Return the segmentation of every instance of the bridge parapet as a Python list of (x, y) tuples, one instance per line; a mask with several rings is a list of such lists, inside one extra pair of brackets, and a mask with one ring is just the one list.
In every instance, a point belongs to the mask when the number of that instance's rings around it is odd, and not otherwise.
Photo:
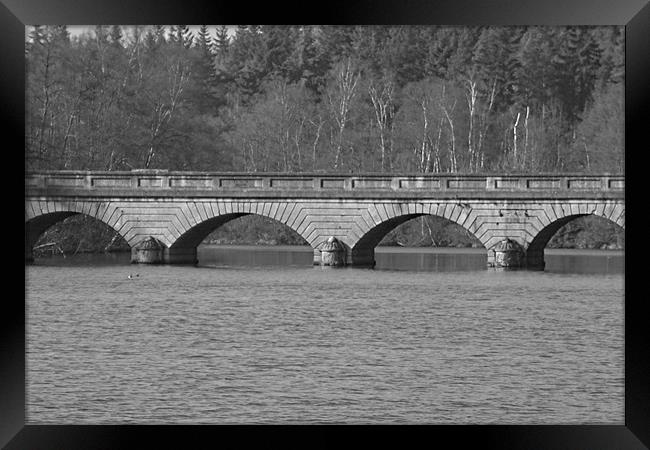
[(299, 198), (517, 198), (624, 198), (625, 176), (610, 174), (519, 174), (490, 175), (428, 174), (399, 174), (395, 175), (375, 174), (342, 175), (310, 174), (187, 172), (134, 170), (127, 172), (61, 171), (27, 173), (25, 177), (25, 192), (31, 196), (56, 196), (165, 197), (198, 197)]

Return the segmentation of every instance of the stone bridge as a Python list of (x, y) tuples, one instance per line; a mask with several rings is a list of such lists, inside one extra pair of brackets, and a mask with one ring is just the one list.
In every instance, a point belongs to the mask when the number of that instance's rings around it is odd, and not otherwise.
[(256, 214), (273, 219), (291, 228), (314, 248), (314, 264), (320, 264), (322, 253), (330, 236), (339, 241), (345, 265), (374, 266), (374, 249), (385, 235), (400, 224), (422, 215), (436, 215), (456, 223), (476, 237), (487, 250), (489, 266), (498, 263), (501, 250), (517, 252), (521, 265), (531, 268), (543, 268), (544, 247), (557, 230), (571, 220), (587, 215), (597, 215), (625, 227), (624, 176), (606, 174), (469, 175), (447, 174), (365, 175), (277, 174), (148, 171), (125, 172), (64, 171), (27, 173), (25, 182), (26, 260), (32, 260), (32, 246), (47, 228), (73, 214), (84, 214), (95, 218), (113, 228), (132, 247), (133, 260), (144, 242), (156, 243), (160, 253), (149, 262), (180, 264), (197, 263), (197, 247), (209, 233), (229, 221), (248, 214)]

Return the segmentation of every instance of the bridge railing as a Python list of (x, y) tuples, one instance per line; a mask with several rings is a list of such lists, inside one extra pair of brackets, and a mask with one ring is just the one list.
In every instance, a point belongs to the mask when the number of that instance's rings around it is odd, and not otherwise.
[(398, 191), (545, 191), (590, 190), (623, 191), (625, 187), (624, 175), (593, 174), (486, 175), (426, 174), (384, 175), (380, 174), (340, 175), (309, 174), (229, 173), (153, 171), (108, 172), (60, 171), (27, 173), (25, 179), (26, 189), (63, 188), (98, 190), (110, 189), (149, 190), (221, 190), (225, 191), (238, 190), (266, 191), (271, 190), (293, 190)]
[(521, 198), (574, 198), (587, 199), (624, 198), (625, 176), (608, 174), (565, 174), (511, 175), (407, 174), (359, 174), (353, 175), (185, 172), (159, 171), (105, 172), (61, 171), (57, 172), (36, 172), (25, 174), (25, 195), (35, 197), (97, 197), (126, 198), (130, 197), (171, 198), (185, 197), (222, 198), (342, 198), (413, 199), (436, 198), (512, 199)]

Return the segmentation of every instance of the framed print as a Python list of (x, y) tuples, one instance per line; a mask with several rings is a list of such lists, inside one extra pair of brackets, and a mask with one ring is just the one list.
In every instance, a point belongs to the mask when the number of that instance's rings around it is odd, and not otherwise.
[[(24, 147), (23, 171), (7, 160), (7, 185), (24, 185), (24, 196), (9, 194), (10, 213), (25, 211), (25, 264), (23, 289), (7, 291), (2, 323), (0, 444), (8, 448), (129, 448), (137, 435), (170, 446), (202, 439), (273, 437), (276, 428), (240, 425), (288, 425), (279, 442), (288, 442), (303, 425), (406, 425), (425, 439), (492, 448), (644, 449), (650, 447), (650, 368), (637, 241), (643, 175), (640, 161), (648, 121), (650, 53), (650, 7), (645, 0), (603, 1), (365, 1), (329, 2), (307, 10), (299, 1), (255, 6), (203, 1), (138, 2), (2, 0), (2, 86), (8, 157)], [(121, 249), (101, 264), (83, 255), (94, 247)], [(62, 264), (27, 265), (37, 257), (59, 254)], [(584, 249), (581, 263), (562, 255), (562, 248)], [(391, 427), (359, 428), (381, 437)], [(248, 270), (251, 261), (273, 268)], [(263, 245), (296, 247), (265, 251)], [(20, 244), (11, 230), (5, 241)]]

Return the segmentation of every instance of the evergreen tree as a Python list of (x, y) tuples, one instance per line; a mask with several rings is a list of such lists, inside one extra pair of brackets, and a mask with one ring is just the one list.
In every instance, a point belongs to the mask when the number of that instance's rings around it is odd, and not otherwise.
[(227, 60), (224, 65), (223, 71), (227, 72), (235, 86), (239, 97), (244, 103), (250, 102), (253, 96), (261, 92), (261, 85), (267, 70), (266, 56), (265, 52), (266, 46), (258, 26), (238, 26), (233, 40), (230, 46)]
[(605, 89), (607, 85), (613, 83), (621, 83), (624, 79), (624, 74), (625, 62), (624, 58), (625, 50), (624, 46), (625, 42), (624, 27), (613, 26), (611, 27), (600, 27), (595, 30), (598, 40), (601, 53), (600, 69), (597, 82), (599, 90)]
[(590, 34), (585, 27), (568, 27), (559, 34), (555, 55), (552, 61), (554, 76), (554, 83), (555, 91), (563, 107), (567, 120), (567, 125), (570, 129), (577, 123), (583, 110), (592, 97), (599, 66), (600, 50)]
[(164, 44), (166, 42), (165, 33), (165, 27), (162, 25), (154, 25), (153, 30), (154, 35), (156, 39), (156, 42), (160, 45)]
[(168, 32), (166, 41), (171, 44), (175, 44), (179, 42), (178, 35), (179, 35), (178, 28), (176, 25), (171, 25)]
[(25, 48), (26, 54), (31, 52), (33, 49), (41, 47), (46, 39), (46, 31), (43, 25), (35, 25), (28, 35), (28, 39), (26, 43)]
[(177, 25), (175, 30), (176, 32), (175, 42), (179, 44), (188, 49), (192, 47), (194, 40), (193, 34), (187, 25)]
[(110, 31), (109, 38), (112, 45), (121, 47), (122, 46), (122, 42), (121, 41), (123, 37), (123, 33), (121, 27), (118, 25), (115, 25), (111, 26)]
[(196, 44), (200, 52), (203, 56), (212, 56), (212, 49), (213, 45), (212, 38), (209, 33), (207, 25), (201, 25), (197, 34)]
[(318, 39), (317, 40), (319, 46), (321, 46), (321, 51), (326, 57), (330, 68), (335, 64), (347, 58), (350, 54), (352, 50), (352, 46), (354, 27), (327, 25), (319, 27)]
[(212, 40), (206, 25), (202, 25), (197, 33), (196, 46), (193, 50), (192, 78), (193, 82), (189, 89), (188, 96), (201, 113), (212, 112), (214, 115), (219, 105), (215, 96), (216, 92), (215, 87), (217, 83), (214, 56), (212, 52)]
[[(202, 25), (194, 38), (187, 25), (157, 26), (138, 29), (100, 25), (92, 32), (71, 38), (65, 26), (34, 26), (27, 31), (26, 50), (27, 88), (26, 146), (31, 164), (43, 168), (97, 168), (113, 170), (137, 167), (200, 168), (218, 162), (227, 168), (241, 160), (239, 167), (297, 170), (303, 167), (343, 170), (379, 170), (382, 153), (385, 170), (598, 170), (609, 165), (620, 171), (622, 147), (614, 118), (621, 106), (612, 100), (622, 85), (624, 64), (623, 27), (520, 27), (362, 26), (237, 26), (231, 40), (228, 26), (217, 26), (215, 39)], [(261, 150), (267, 140), (275, 140), (275, 150), (265, 153)], [(241, 123), (246, 117), (265, 127), (263, 133), (254, 125)], [(281, 138), (272, 133), (281, 129), (290, 134)], [(259, 146), (255, 152), (241, 144)]]
[(317, 94), (321, 91), (325, 84), (325, 80), (329, 69), (325, 55), (321, 46), (319, 46), (315, 35), (316, 31), (316, 27), (303, 27), (298, 31), (298, 35), (293, 47), (292, 52), (287, 61), (288, 66), (291, 74), (290, 78), (294, 80), (301, 80), (312, 93)]
[(293, 71), (289, 65), (289, 57), (292, 53), (295, 42), (297, 38), (297, 31), (296, 27), (290, 26), (261, 26), (260, 35), (265, 47), (265, 64), (264, 73), (275, 77), (279, 76), (285, 78), (291, 82), (296, 80), (291, 78), (292, 72), (295, 76), (295, 68)]
[[(388, 27), (382, 26), (357, 26), (353, 28), (351, 39), (351, 53), (356, 60), (361, 63), (363, 70), (368, 72), (369, 76), (374, 77), (381, 76), (388, 68), (388, 58), (386, 44), (388, 36)], [(390, 70), (392, 73), (393, 69), (391, 66)]]
[(95, 36), (96, 42), (97, 40), (98, 45), (104, 46), (108, 44), (109, 42), (109, 36), (110, 34), (109, 27), (104, 25), (96, 25), (94, 30)]
[(517, 84), (520, 90), (519, 98), (522, 104), (530, 106), (537, 110), (548, 104), (553, 94), (552, 89), (552, 61), (554, 54), (553, 31), (545, 27), (533, 27), (527, 31), (522, 38), (522, 42), (518, 56), (520, 64), (516, 73)]
[(466, 74), (472, 71), (474, 64), (474, 57), (475, 47), (482, 33), (482, 28), (472, 28), (466, 27), (459, 29), (453, 30), (455, 44), (453, 53), (449, 57), (447, 61), (447, 72), (443, 77), (449, 79), (458, 79), (468, 75)]
[(443, 79), (449, 77), (449, 68), (450, 60), (456, 51), (458, 44), (458, 35), (459, 29), (452, 27), (438, 27), (436, 26), (423, 30), (423, 38), (428, 40), (429, 44), (427, 50), (426, 60), (424, 64), (425, 75)]
[(215, 40), (213, 41), (214, 49), (214, 53), (221, 59), (225, 58), (230, 44), (230, 39), (228, 35), (228, 31), (226, 25), (220, 25), (216, 30)]
[(384, 66), (393, 70), (395, 74), (395, 80), (398, 86), (403, 86), (407, 83), (417, 81), (423, 78), (428, 50), (426, 46), (426, 42), (422, 39), (422, 32), (421, 27), (405, 26), (389, 27), (387, 39), (384, 46)]
[(495, 100), (495, 110), (503, 110), (513, 103), (518, 90), (517, 75), (519, 71), (520, 61), (518, 57), (519, 44), (523, 33), (521, 29), (514, 27), (490, 27), (483, 30), (476, 44), (472, 60), (471, 67), (484, 90), (490, 90), (496, 82), (497, 92)]

